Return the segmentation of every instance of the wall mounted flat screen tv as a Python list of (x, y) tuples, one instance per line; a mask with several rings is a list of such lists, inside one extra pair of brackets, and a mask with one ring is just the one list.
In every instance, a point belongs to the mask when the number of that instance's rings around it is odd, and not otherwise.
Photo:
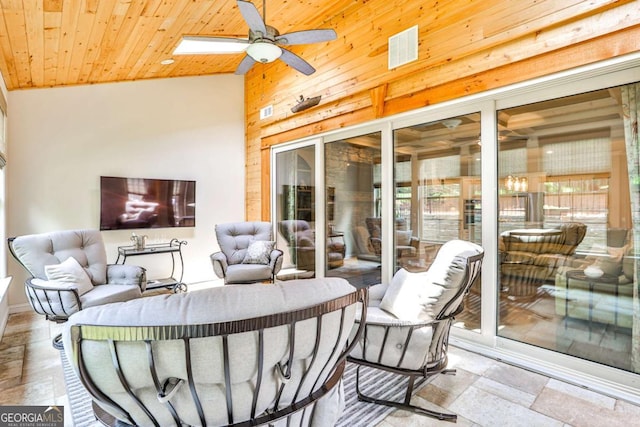
[(138, 229), (153, 228), (184, 227), (195, 227), (196, 202), (195, 197), (195, 181), (114, 177), (101, 176), (100, 181), (100, 230)]

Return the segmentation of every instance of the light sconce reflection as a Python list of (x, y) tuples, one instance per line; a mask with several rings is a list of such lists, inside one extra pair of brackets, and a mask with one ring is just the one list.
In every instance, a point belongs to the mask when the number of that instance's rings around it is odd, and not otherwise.
[(522, 192), (526, 192), (528, 189), (528, 181), (526, 177), (516, 177), (509, 175), (505, 180), (505, 186), (507, 190), (511, 191)]

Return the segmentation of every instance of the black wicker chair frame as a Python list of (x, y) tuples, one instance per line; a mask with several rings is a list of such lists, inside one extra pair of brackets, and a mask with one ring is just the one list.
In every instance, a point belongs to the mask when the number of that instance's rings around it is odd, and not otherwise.
[[(108, 341), (114, 369), (123, 388), (154, 425), (159, 426), (155, 416), (136, 395), (121, 367), (118, 350), (118, 342), (145, 342), (148, 368), (157, 391), (158, 400), (168, 409), (177, 426), (186, 425), (171, 402), (171, 397), (182, 386), (189, 387), (192, 402), (196, 409), (202, 426), (207, 426), (202, 403), (197, 392), (190, 363), (185, 366), (188, 379), (170, 378), (164, 381), (160, 381), (154, 362), (156, 356), (152, 349), (152, 342), (163, 340), (180, 340), (184, 342), (185, 360), (189, 360), (191, 339), (219, 336), (223, 338), (224, 372), (228, 426), (255, 426), (286, 418), (289, 427), (289, 416), (307, 408), (329, 392), (339, 383), (345, 367), (347, 355), (353, 347), (342, 344), (338, 338), (327, 361), (320, 371), (320, 375), (313, 379), (314, 385), (310, 394), (301, 397), (299, 386), (290, 405), (282, 406), (279, 401), (286, 382), (291, 376), (291, 364), (277, 364), (277, 370), (283, 381), (273, 407), (262, 413), (256, 413), (256, 404), (261, 388), (260, 379), (264, 370), (270, 368), (264, 365), (264, 330), (288, 324), (289, 330), (289, 361), (293, 356), (296, 346), (295, 338), (296, 324), (307, 319), (317, 319), (315, 344), (311, 361), (303, 373), (303, 381), (317, 361), (316, 357), (320, 346), (320, 332), (323, 326), (322, 315), (341, 310), (340, 333), (336, 336), (348, 336), (345, 323), (345, 311), (348, 306), (360, 302), (366, 310), (368, 292), (364, 288), (343, 296), (314, 306), (294, 311), (247, 319), (208, 324), (164, 326), (117, 326), (75, 325), (71, 326), (72, 361), (78, 369), (81, 382), (94, 399), (93, 407), (96, 417), (106, 426), (136, 425), (135, 420), (121, 407), (101, 391), (94, 382), (85, 365), (82, 340)], [(258, 337), (257, 378), (253, 394), (251, 419), (238, 419), (233, 412), (228, 337), (233, 334), (257, 331)], [(127, 416), (128, 420), (117, 420), (97, 405), (96, 400), (104, 407), (110, 407)], [(361, 334), (364, 328), (362, 323), (358, 329), (357, 336)], [(330, 367), (329, 362), (337, 355), (336, 363)]]
[[(463, 302), (464, 298), (479, 275), (484, 253), (467, 258), (464, 281), (458, 292), (443, 309), (441, 313), (453, 312), (448, 315), (437, 316), (433, 321), (425, 322), (405, 322), (393, 325), (374, 322), (368, 322), (364, 319), (365, 329), (361, 339), (363, 343), (363, 353), (369, 360), (359, 359), (349, 356), (348, 361), (358, 364), (356, 375), (356, 389), (359, 400), (371, 403), (393, 407), (442, 420), (456, 422), (458, 415), (429, 410), (409, 403), (415, 389), (438, 374), (455, 375), (455, 369), (446, 369), (448, 362), (447, 352), (450, 328), (456, 316), (464, 310)], [(408, 377), (407, 389), (403, 401), (399, 402), (368, 396), (361, 392), (359, 377), (361, 365), (379, 369)], [(435, 353), (432, 360), (420, 369), (413, 370), (400, 368), (406, 354), (411, 345), (411, 340), (413, 333), (422, 328), (432, 328), (432, 336), (434, 340), (438, 340)], [(387, 338), (390, 334), (392, 329), (403, 329), (405, 340), (402, 354), (396, 366), (388, 366), (382, 364)], [(369, 327), (379, 327), (384, 328), (384, 338), (378, 354), (372, 356), (367, 352), (368, 332)], [(369, 361), (377, 358), (377, 362)], [(458, 303), (458, 307), (453, 306)]]

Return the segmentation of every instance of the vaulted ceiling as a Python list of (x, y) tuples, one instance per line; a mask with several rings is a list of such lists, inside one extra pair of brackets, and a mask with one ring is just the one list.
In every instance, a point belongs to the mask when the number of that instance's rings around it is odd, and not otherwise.
[[(9, 90), (198, 75), (233, 73), (244, 54), (171, 56), (182, 35), (209, 35), (247, 38), (248, 30), (234, 0), (0, 0), (0, 71)], [(357, 7), (359, 0), (267, 0), (266, 5), (266, 22), (283, 33), (315, 28), (331, 28), (331, 21), (339, 18), (340, 12), (350, 7)], [(252, 0), (262, 14), (264, 1)], [(162, 66), (161, 61), (171, 58), (176, 61), (172, 64)]]

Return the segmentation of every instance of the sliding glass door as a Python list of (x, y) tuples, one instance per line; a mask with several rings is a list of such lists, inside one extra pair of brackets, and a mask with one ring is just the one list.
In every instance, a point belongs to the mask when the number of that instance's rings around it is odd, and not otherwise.
[(357, 287), (381, 283), (381, 265), (382, 247), (384, 243), (381, 232), (381, 209), (382, 205), (380, 172), (381, 156), (381, 132), (372, 133), (331, 142), (324, 145), (325, 155), (325, 172), (326, 262), (325, 276), (342, 277)]
[[(395, 205), (394, 230), (394, 269), (404, 268), (413, 272), (427, 271), (442, 244), (453, 239), (462, 239), (481, 244), (481, 201), (480, 113), (472, 113), (436, 121), (401, 128), (394, 130), (394, 201)], [(474, 285), (466, 303), (467, 309), (458, 318), (456, 325), (473, 330), (479, 330), (481, 319), (481, 289), (479, 280)]]
[(638, 163), (636, 146), (630, 156), (624, 141), (631, 136), (624, 128), (623, 93), (629, 87), (614, 87), (505, 109), (498, 111), (499, 235), (500, 288), (497, 332), (500, 336), (618, 368), (637, 372), (640, 366), (632, 360), (638, 330), (634, 326), (634, 301), (637, 291), (634, 271), (635, 263), (628, 163)]
[(640, 256), (640, 143), (637, 126), (640, 107), (639, 58), (630, 66), (616, 64), (570, 76), (563, 76), (479, 97), (426, 108), (413, 113), (381, 119), (362, 127), (339, 130), (274, 151), (274, 172), (272, 207), (279, 248), (285, 251), (285, 267), (278, 278), (342, 276), (357, 287), (390, 282), (399, 268), (419, 273), (429, 270), (440, 246), (451, 239), (465, 239), (481, 244), (485, 250), (482, 275), (466, 297), (464, 311), (456, 316), (455, 343), (561, 378), (571, 377), (576, 383), (614, 395), (640, 397), (636, 385), (640, 368)]
[(278, 279), (309, 278), (314, 277), (316, 269), (315, 246), (316, 217), (315, 188), (315, 149), (313, 145), (302, 147), (280, 152), (275, 155), (275, 177), (274, 199), (276, 231), (276, 246), (284, 252), (284, 260), (282, 270), (278, 275)]

